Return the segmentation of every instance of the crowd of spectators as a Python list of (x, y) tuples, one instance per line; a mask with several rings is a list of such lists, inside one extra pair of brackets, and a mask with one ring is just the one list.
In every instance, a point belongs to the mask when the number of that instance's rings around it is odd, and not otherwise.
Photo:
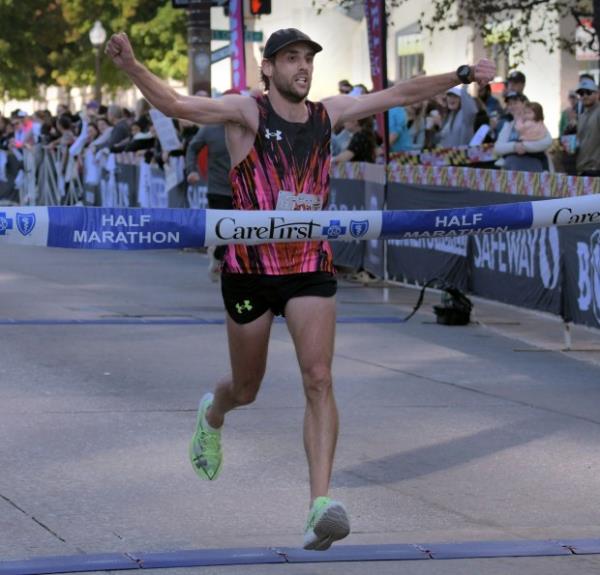
[[(9, 117), (0, 117), (0, 153), (0, 182), (14, 182), (17, 173), (23, 166), (23, 151), (27, 149), (35, 151), (38, 165), (41, 161), (40, 149), (61, 158), (65, 167), (69, 156), (73, 158), (80, 173), (93, 167), (97, 173), (105, 164), (109, 154), (129, 152), (146, 162), (163, 166), (169, 156), (184, 156), (187, 145), (199, 127), (176, 120), (172, 121), (181, 145), (179, 149), (163, 152), (150, 113), (150, 107), (146, 100), (140, 98), (133, 111), (115, 104), (105, 106), (91, 100), (80, 112), (73, 113), (66, 105), (58, 104), (55, 116), (48, 110), (37, 111), (31, 115), (17, 108)], [(6, 195), (6, 189), (0, 189), (0, 195)]]
[[(391, 154), (433, 149), (492, 144), (498, 160), (487, 167), (539, 172), (554, 169), (550, 153), (554, 146), (554, 141), (545, 123), (544, 110), (539, 103), (529, 101), (526, 95), (526, 77), (521, 71), (513, 71), (505, 79), (501, 93), (493, 93), (491, 85), (480, 87), (477, 96), (472, 96), (464, 86), (457, 86), (428, 101), (410, 106), (393, 108), (388, 113), (389, 150)], [(600, 176), (600, 107), (598, 87), (591, 75), (582, 74), (577, 85), (569, 94), (569, 106), (562, 112), (559, 128), (561, 151), (565, 159), (562, 167), (573, 174)], [(382, 156), (369, 149), (373, 142), (382, 142), (372, 117), (359, 125), (355, 122), (346, 125), (332, 137), (332, 150), (334, 161), (375, 161)], [(337, 84), (340, 94), (359, 95), (367, 89), (362, 85), (353, 85), (346, 78)]]
[[(389, 152), (395, 153), (484, 144), (492, 144), (498, 159), (493, 166), (511, 170), (544, 171), (554, 169), (548, 152), (556, 147), (544, 120), (544, 111), (539, 103), (529, 101), (526, 95), (526, 77), (521, 71), (514, 71), (507, 76), (500, 94), (493, 92), (491, 85), (480, 87), (476, 96), (472, 96), (464, 86), (454, 87), (432, 99), (418, 104), (390, 109), (388, 116)], [(37, 148), (66, 152), (77, 158), (77, 166), (82, 172), (91, 163), (100, 168), (110, 153), (129, 152), (161, 167), (169, 156), (185, 156), (188, 146), (198, 130), (197, 126), (173, 120), (181, 144), (179, 148), (164, 153), (151, 118), (149, 104), (142, 98), (132, 110), (116, 105), (103, 106), (92, 100), (81, 111), (74, 113), (65, 105), (58, 105), (55, 116), (48, 110), (40, 110), (31, 115), (17, 109), (7, 117), (0, 117), (0, 158), (0, 187), (22, 168), (22, 150)], [(592, 75), (583, 74), (569, 96), (569, 105), (561, 112), (559, 134), (562, 154), (566, 159), (561, 168), (573, 174), (600, 176), (600, 107), (598, 87)], [(348, 122), (331, 137), (333, 161), (377, 162), (382, 160), (382, 138), (373, 117), (358, 121)], [(208, 174), (206, 154), (197, 161), (199, 149), (206, 146), (205, 138), (215, 136), (201, 131), (187, 158), (187, 180), (190, 185), (199, 180), (198, 173), (203, 169), (205, 177), (222, 177)], [(337, 84), (339, 93), (357, 97), (368, 92), (367, 87), (344, 79)], [(225, 167), (217, 173), (227, 173)]]

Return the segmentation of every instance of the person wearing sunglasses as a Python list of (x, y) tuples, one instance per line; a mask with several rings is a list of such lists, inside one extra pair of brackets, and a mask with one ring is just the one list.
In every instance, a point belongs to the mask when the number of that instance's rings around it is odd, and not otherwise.
[(582, 77), (576, 91), (582, 102), (584, 110), (578, 121), (577, 133), (578, 143), (578, 149), (576, 165), (578, 175), (600, 177), (600, 104), (598, 101), (598, 87), (594, 80), (588, 77)]

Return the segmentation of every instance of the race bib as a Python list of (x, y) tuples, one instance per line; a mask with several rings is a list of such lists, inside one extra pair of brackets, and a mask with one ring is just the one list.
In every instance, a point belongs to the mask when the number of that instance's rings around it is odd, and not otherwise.
[(286, 191), (279, 191), (276, 208), (277, 210), (288, 211), (317, 211), (322, 209), (322, 198), (318, 195), (302, 193), (297, 195), (292, 192)]

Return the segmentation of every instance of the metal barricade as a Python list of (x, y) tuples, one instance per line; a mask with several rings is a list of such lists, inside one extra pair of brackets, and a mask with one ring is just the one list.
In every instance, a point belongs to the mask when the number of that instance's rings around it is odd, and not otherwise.
[(37, 165), (36, 156), (36, 148), (32, 149), (25, 149), (23, 153), (23, 176), (19, 188), (19, 201), (21, 205), (36, 205), (37, 199), (36, 170)]

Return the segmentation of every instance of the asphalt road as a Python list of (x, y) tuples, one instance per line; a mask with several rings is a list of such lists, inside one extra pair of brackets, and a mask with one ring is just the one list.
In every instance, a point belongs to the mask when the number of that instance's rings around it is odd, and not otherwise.
[[(198, 400), (227, 370), (227, 351), (219, 287), (207, 279), (206, 256), (196, 252), (103, 252), (0, 247), (0, 573), (7, 574), (7, 562), (53, 556), (82, 558), (96, 554), (179, 553), (187, 550), (300, 548), (308, 501), (307, 474), (301, 434), (304, 403), (293, 348), (284, 323), (278, 321), (272, 333), (268, 371), (257, 403), (229, 415), (224, 432), (225, 467), (218, 482), (200, 482), (190, 467), (186, 454)], [(439, 544), (474, 542), (457, 548), (467, 552), (486, 542), (501, 541), (509, 551), (524, 546), (527, 557), (458, 558), (375, 562), (344, 562), (159, 569), (147, 573), (264, 574), (402, 573), (419, 575), (572, 574), (599, 573), (600, 554), (536, 557), (533, 542), (593, 539), (600, 546), (600, 335), (592, 330), (573, 329), (573, 350), (564, 351), (563, 327), (558, 319), (476, 299), (473, 324), (461, 328), (436, 325), (432, 307), (440, 295), (432, 293), (416, 316), (406, 323), (399, 322), (416, 301), (417, 291), (402, 286), (367, 286), (341, 281), (338, 297), (338, 327), (334, 367), (336, 392), (341, 414), (341, 429), (331, 494), (345, 503), (351, 515), (352, 535), (336, 547), (359, 546), (368, 556), (390, 544), (435, 548)]]

